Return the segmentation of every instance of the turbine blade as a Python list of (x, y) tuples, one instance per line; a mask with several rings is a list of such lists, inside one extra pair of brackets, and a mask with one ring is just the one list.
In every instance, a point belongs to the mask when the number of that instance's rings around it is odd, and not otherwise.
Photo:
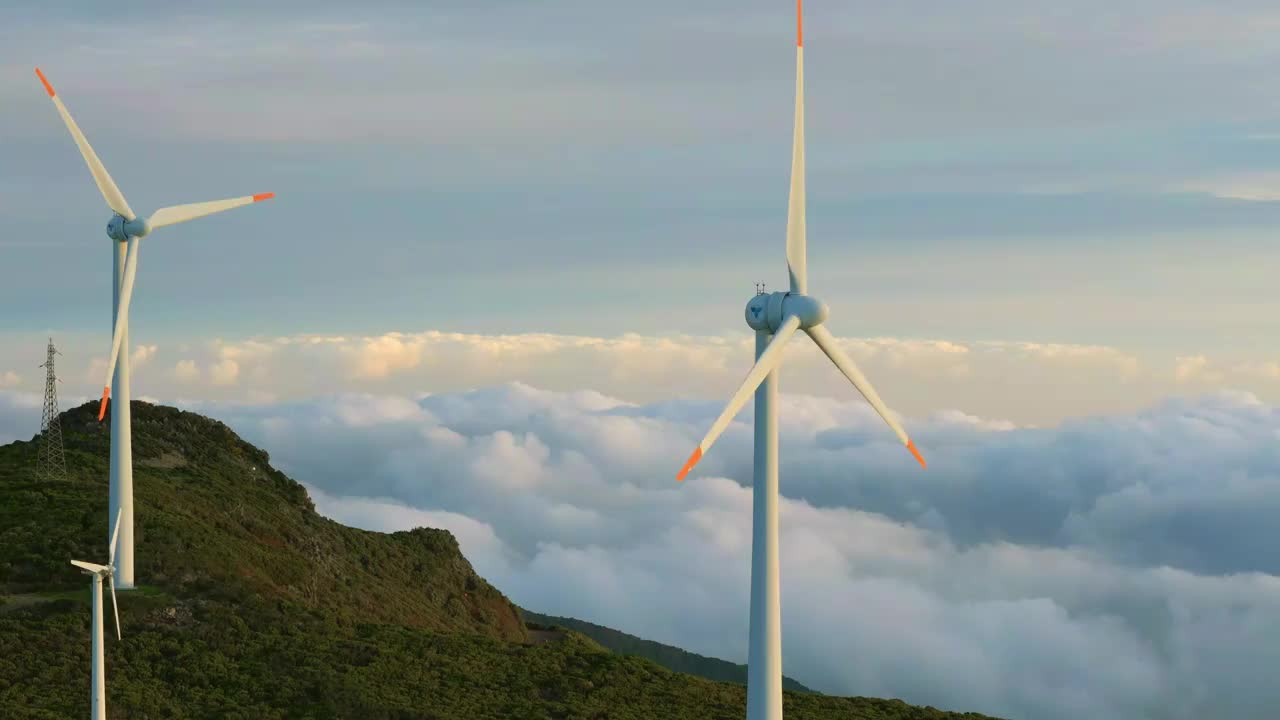
[(92, 573), (100, 573), (108, 569), (104, 566), (77, 560), (71, 560), (70, 563), (75, 566)]
[(126, 262), (115, 322), (113, 328), (112, 344), (109, 356), (103, 395), (101, 401), (98, 419), (101, 422), (105, 416), (114, 374), (120, 353), (123, 335), (127, 327), (129, 306), (136, 274), (139, 237), (131, 237), (128, 242)]
[(116, 597), (116, 592), (114, 580), (114, 572), (109, 577), (109, 581), (114, 618), (118, 640), (122, 640)]
[(212, 214), (273, 198), (275, 193), (264, 193), (255, 195), (215, 201), (188, 204), (163, 208), (156, 211), (148, 220), (148, 224), (152, 229), (188, 221)]
[(791, 292), (801, 294), (807, 293), (807, 250), (805, 212), (805, 161), (803, 51), (802, 0), (797, 0), (797, 46), (796, 89), (792, 162), (787, 231), (787, 258)]
[(74, 139), (101, 193), (110, 209), (122, 216), (127, 220), (134, 220), (135, 216), (126, 201), (123, 195), (94, 151), (66, 108), (41, 70), (36, 67), (36, 73)]
[(789, 316), (775, 333), (773, 339), (751, 369), (725, 408), (701, 441), (677, 476), (677, 480), (682, 481), (721, 434), (772, 370), (776, 369), (781, 363), (784, 347), (799, 327), (800, 319), (794, 316)]
[(839, 348), (834, 337), (823, 325), (817, 325), (805, 331), (872, 406), (922, 466), (927, 467), (926, 463), (922, 456), (899, 423), (895, 420), (873, 387), (849, 357)]
[(121, 520), (122, 518), (123, 508), (119, 508), (117, 514), (114, 526), (112, 533), (112, 537), (109, 549), (109, 560), (108, 565), (114, 567), (114, 559), (116, 552)]

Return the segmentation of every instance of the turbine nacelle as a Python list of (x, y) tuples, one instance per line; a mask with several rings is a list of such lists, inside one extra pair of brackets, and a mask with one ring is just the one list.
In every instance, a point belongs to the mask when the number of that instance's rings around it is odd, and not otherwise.
[(800, 320), (799, 329), (804, 330), (820, 325), (827, 319), (829, 312), (827, 305), (814, 297), (802, 294), (786, 292), (756, 295), (747, 304), (745, 314), (747, 324), (754, 330), (761, 332), (776, 333), (788, 317), (794, 316)]
[(106, 580), (114, 576), (115, 568), (113, 565), (104, 566), (86, 562), (73, 560), (71, 563), (82, 570), (82, 574), (92, 576), (99, 576)]
[(108, 223), (106, 230), (108, 237), (119, 242), (125, 242), (134, 237), (143, 238), (151, 232), (151, 228), (148, 222), (140, 217), (132, 220), (128, 220), (120, 214), (115, 214)]

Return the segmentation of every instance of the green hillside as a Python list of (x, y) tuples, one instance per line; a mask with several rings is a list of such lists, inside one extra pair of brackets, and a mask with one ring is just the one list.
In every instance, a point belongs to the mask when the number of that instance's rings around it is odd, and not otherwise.
[[(386, 534), (351, 529), (317, 515), (303, 488), (271, 467), (266, 453), (242, 441), (223, 424), (189, 413), (135, 401), (133, 408), (138, 577), (143, 587), (119, 596), (124, 641), (106, 640), (109, 713), (112, 718), (337, 718), (364, 719), (742, 718), (746, 689), (670, 671), (644, 658), (611, 653), (579, 633), (530, 631), (508, 599), (474, 573), (449, 532), (426, 529)], [(36, 444), (23, 441), (0, 447), (0, 702), (5, 718), (81, 718), (89, 705), (89, 581), (67, 561), (106, 559), (108, 424), (97, 424), (92, 403), (63, 413), (70, 481), (46, 484), (33, 478)], [(787, 718), (981, 718), (880, 700), (787, 693)]]
[[(521, 613), (527, 622), (549, 627), (560, 627), (579, 632), (614, 653), (639, 656), (653, 661), (669, 669), (717, 681), (747, 684), (747, 666), (689, 652), (679, 648), (643, 639), (611, 628), (572, 618), (545, 615), (522, 609)], [(799, 692), (810, 693), (815, 692), (791, 678), (783, 676), (783, 689)]]

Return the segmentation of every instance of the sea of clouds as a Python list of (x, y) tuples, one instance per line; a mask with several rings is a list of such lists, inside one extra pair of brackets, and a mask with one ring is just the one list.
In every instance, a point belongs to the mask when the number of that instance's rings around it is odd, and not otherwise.
[[(1246, 394), (1220, 393), (1195, 400), (1170, 400), (1136, 414), (1068, 421), (1053, 428), (1026, 428), (949, 411), (905, 421), (931, 465), (922, 471), (863, 402), (782, 395), (781, 530), (784, 669), (788, 674), (823, 692), (880, 696), (1017, 718), (1269, 718), (1280, 697), (1272, 676), (1280, 656), (1280, 569), (1274, 519), (1280, 512), (1280, 411)], [(741, 415), (684, 484), (673, 475), (719, 409), (717, 402), (671, 401), (637, 406), (593, 392), (554, 392), (508, 383), (472, 391), (419, 396), (356, 394), (265, 405), (189, 404), (188, 408), (216, 416), (272, 454), (273, 463), (309, 487), (321, 513), (355, 526), (388, 531), (424, 526), (450, 528), (477, 569), (524, 608), (585, 619), (697, 652), (742, 662), (746, 657), (750, 536), (750, 408)], [(0, 440), (26, 436), (39, 398), (0, 391)]]

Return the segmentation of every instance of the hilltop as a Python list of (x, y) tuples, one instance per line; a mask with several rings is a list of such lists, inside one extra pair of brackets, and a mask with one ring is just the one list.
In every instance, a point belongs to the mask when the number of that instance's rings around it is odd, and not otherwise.
[[(349, 528), (318, 515), (303, 486), (271, 467), (267, 453), (243, 441), (222, 422), (167, 407), (133, 402), (138, 590), (119, 595), (124, 640), (106, 642), (109, 710), (113, 718), (459, 718), (742, 718), (746, 688), (674, 672), (644, 658), (610, 652), (579, 631), (526, 626), (519, 609), (475, 572), (448, 531), (427, 529), (385, 534)], [(89, 584), (67, 560), (100, 561), (106, 553), (108, 427), (97, 422), (93, 403), (62, 414), (70, 479), (56, 484), (34, 479), (35, 442), (16, 442), (0, 448), (0, 702), (8, 719), (81, 717), (88, 708)], [(787, 693), (787, 718), (983, 718), (906, 705), (899, 701)]]

